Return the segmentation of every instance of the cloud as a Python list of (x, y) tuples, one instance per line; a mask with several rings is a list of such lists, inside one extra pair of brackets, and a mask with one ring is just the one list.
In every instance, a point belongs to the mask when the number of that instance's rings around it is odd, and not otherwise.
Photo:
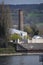
[[(3, 1), (7, 4), (32, 4), (43, 3), (43, 0), (5, 0)], [(2, 0), (0, 0), (1, 3)]]

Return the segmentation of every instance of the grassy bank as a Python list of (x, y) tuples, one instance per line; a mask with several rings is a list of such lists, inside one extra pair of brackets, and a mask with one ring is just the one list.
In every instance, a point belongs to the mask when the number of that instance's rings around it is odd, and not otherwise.
[(10, 46), (6, 48), (0, 48), (0, 54), (6, 54), (15, 53), (16, 51), (15, 52), (15, 47)]

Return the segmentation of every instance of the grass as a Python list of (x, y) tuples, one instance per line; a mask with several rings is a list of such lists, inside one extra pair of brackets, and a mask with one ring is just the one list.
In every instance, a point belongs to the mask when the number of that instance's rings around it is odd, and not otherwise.
[(10, 46), (7, 48), (0, 48), (0, 54), (6, 54), (15, 53), (16, 51), (15, 52), (15, 47)]
[(43, 17), (43, 14), (41, 13), (39, 13), (35, 12), (37, 13), (32, 12), (28, 14), (27, 13), (26, 19), (33, 18), (33, 19), (37, 17), (38, 18), (39, 17)]
[(35, 25), (39, 26), (43, 26), (43, 23), (38, 23)]
[(32, 15), (33, 17), (36, 16), (43, 16), (43, 14), (41, 13), (36, 13), (32, 12), (28, 15), (31, 17)]

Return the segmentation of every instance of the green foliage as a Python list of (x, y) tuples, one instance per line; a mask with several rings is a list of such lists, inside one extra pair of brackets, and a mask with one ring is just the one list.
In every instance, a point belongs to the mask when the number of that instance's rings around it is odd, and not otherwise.
[(39, 35), (43, 35), (43, 23), (39, 23), (35, 25), (37, 26), (39, 31)]
[(25, 31), (29, 34), (33, 32), (30, 26), (26, 26), (24, 27), (24, 31)]
[(12, 34), (11, 37), (12, 41), (13, 40), (21, 39), (21, 37), (17, 34)]
[(27, 34), (27, 39), (31, 39), (32, 38), (28, 35)]
[(26, 31), (30, 37), (35, 36), (33, 35), (38, 35), (39, 33), (39, 31), (36, 25), (31, 25), (33, 26), (26, 26), (24, 27), (24, 31)]
[(37, 13), (32, 12), (27, 15), (30, 17), (32, 17), (43, 16), (43, 14), (41, 12), (40, 14), (36, 12)]
[(38, 35), (39, 33), (39, 31), (36, 25), (35, 25), (31, 26), (31, 27), (33, 31), (32, 35), (33, 33), (33, 37), (34, 35)]
[(41, 35), (43, 35), (43, 30), (39, 30), (39, 35), (43, 36)]
[(0, 54), (4, 54), (2, 53), (6, 54), (7, 52), (7, 54), (11, 53), (15, 53), (16, 52), (15, 47), (9, 46), (11, 47), (5, 48), (0, 48)]

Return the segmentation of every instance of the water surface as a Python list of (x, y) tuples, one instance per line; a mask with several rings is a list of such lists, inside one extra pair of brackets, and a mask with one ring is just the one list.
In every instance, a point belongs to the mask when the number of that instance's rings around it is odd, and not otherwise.
[(24, 56), (4, 56), (0, 57), (0, 65), (43, 65), (43, 63), (40, 61), (43, 61), (43, 60), (40, 59), (43, 57), (43, 54), (42, 56), (40, 55), (24, 55), (26, 56), (22, 55)]

